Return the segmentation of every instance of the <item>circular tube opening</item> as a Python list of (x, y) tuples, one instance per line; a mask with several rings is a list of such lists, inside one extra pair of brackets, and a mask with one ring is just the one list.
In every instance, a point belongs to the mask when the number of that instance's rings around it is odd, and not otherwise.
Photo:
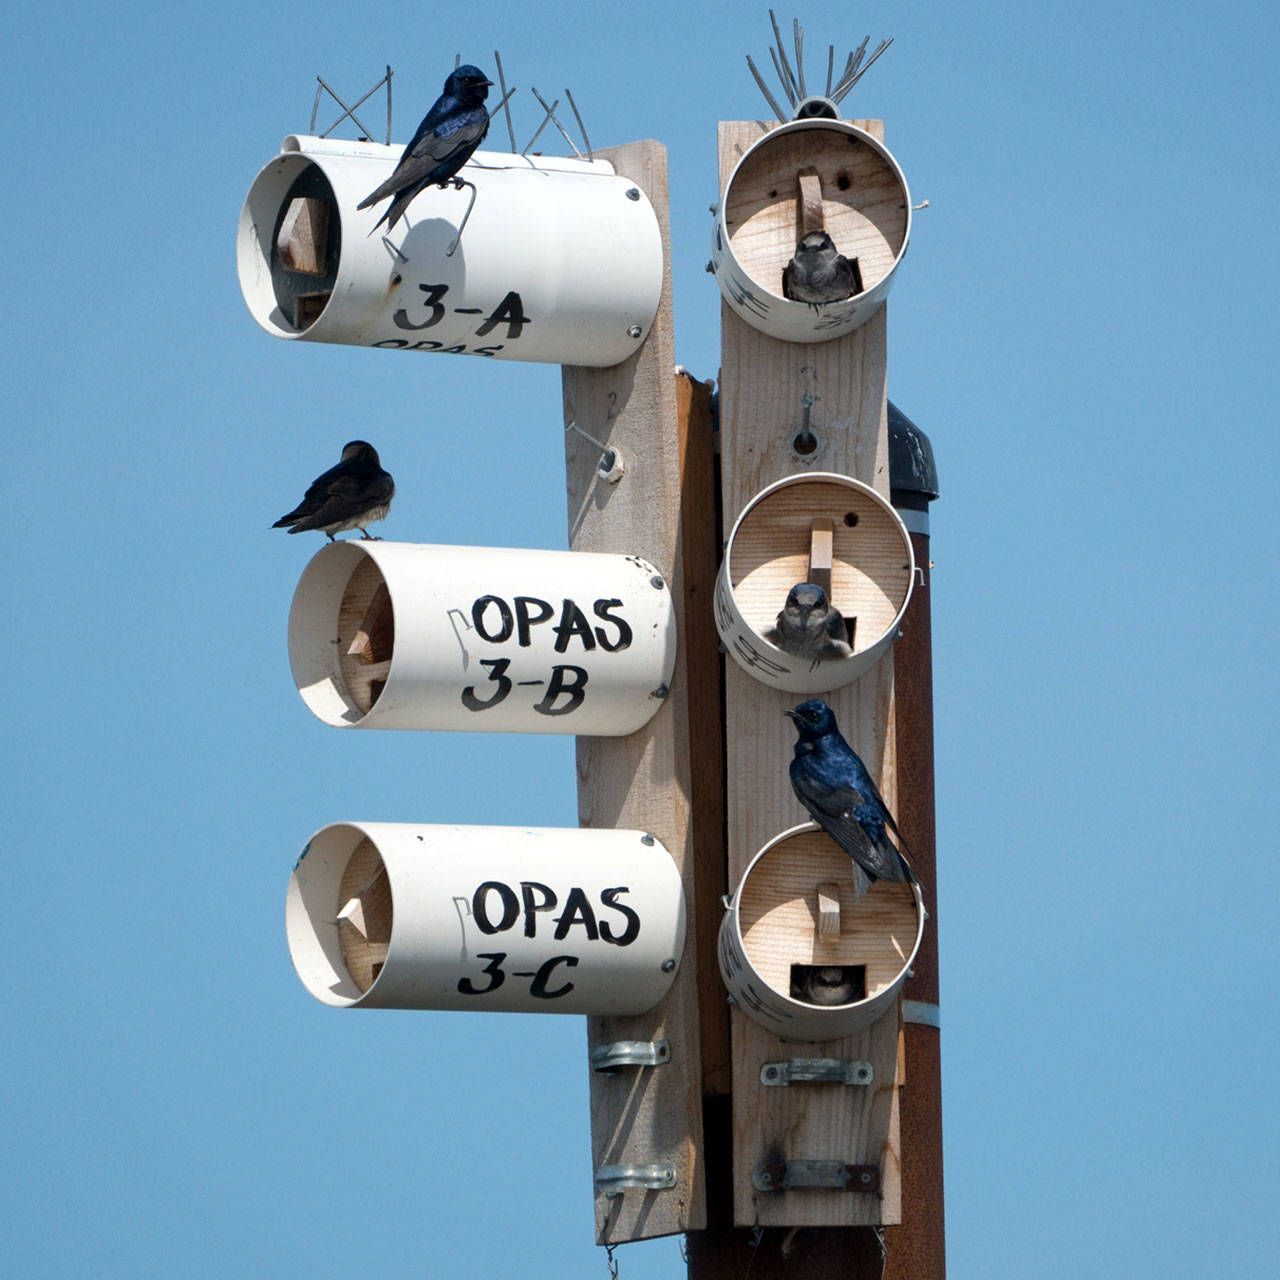
[(341, 258), (341, 215), (333, 187), (322, 170), (304, 155), (283, 153), (264, 168), (251, 187), (242, 210), (238, 243), (239, 276), (245, 300), (258, 323), (278, 337), (301, 336), (319, 320), (333, 294)]
[[(792, 693), (814, 693), (841, 687), (867, 671), (891, 645), (911, 594), (915, 559), (908, 534), (893, 508), (870, 487), (832, 472), (789, 477), (760, 492), (742, 513), (730, 535), (717, 586), (717, 625), (728, 652), (756, 678)], [(830, 539), (829, 583), (820, 581), (832, 606), (842, 614), (851, 656), (826, 658), (816, 665), (784, 651), (769, 639), (791, 587), (823, 578), (813, 563), (820, 536)]]

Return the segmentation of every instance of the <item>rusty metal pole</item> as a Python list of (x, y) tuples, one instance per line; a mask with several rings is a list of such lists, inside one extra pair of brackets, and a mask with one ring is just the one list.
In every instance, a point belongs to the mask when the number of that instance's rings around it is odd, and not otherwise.
[(686, 1236), (691, 1280), (762, 1280), (942, 1280), (945, 1272), (943, 1217), (934, 802), (930, 577), (928, 505), (937, 495), (936, 471), (929, 439), (890, 402), (888, 407), (891, 499), (908, 528), (922, 579), (918, 581), (894, 650), (894, 685), (898, 770), (898, 820), (914, 853), (931, 922), (904, 990), (904, 1031), (905, 1085), (901, 1092), (902, 1224), (883, 1228), (883, 1245), (874, 1228), (769, 1229), (758, 1233), (733, 1226), (730, 1186), (732, 1127), (728, 1095), (703, 1099), (709, 1229)]
[(884, 1280), (943, 1280), (945, 1267), (939, 1008), (938, 927), (931, 638), (929, 505), (938, 495), (937, 474), (929, 438), (890, 401), (888, 407), (891, 501), (909, 530), (919, 575), (894, 650), (894, 692), (897, 733), (897, 818), (912, 851), (930, 920), (903, 993), (903, 1051), (906, 1081), (900, 1092), (902, 1171), (902, 1224), (884, 1228), (887, 1255)]

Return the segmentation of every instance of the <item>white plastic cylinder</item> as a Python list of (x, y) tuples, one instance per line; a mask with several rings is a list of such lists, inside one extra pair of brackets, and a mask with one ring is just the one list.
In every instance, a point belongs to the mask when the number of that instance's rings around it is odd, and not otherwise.
[[(786, 830), (764, 846), (752, 861), (730, 901), (718, 938), (718, 959), (722, 977), (737, 1005), (755, 1022), (787, 1041), (836, 1040), (867, 1028), (895, 1004), (921, 941), (926, 917), (919, 885), (876, 881), (864, 895), (855, 895), (850, 858), (830, 837), (812, 822)], [(860, 969), (865, 995), (845, 1003), (818, 1005), (792, 995), (796, 966)], [(830, 921), (833, 902), (835, 928), (824, 934), (822, 920), (824, 904)]]
[(616, 1014), (637, 1014), (654, 1006), (672, 985), (685, 941), (685, 906), (680, 876), (666, 849), (652, 837), (633, 831), (346, 822), (325, 826), (308, 841), (295, 866), (287, 893), (286, 920), (291, 959), (304, 986), (318, 1001), (337, 1007)]
[[(740, 158), (717, 207), (712, 236), (711, 269), (729, 306), (749, 324), (772, 337), (791, 342), (819, 342), (843, 336), (863, 324), (883, 304), (910, 240), (911, 202), (906, 180), (896, 160), (880, 141), (846, 121), (807, 118), (786, 123), (766, 134)], [(782, 272), (792, 258), (804, 227), (795, 212), (799, 206), (798, 174), (815, 169), (820, 177), (825, 228), (842, 254), (859, 260), (863, 291), (843, 301), (815, 304), (787, 299), (782, 292)]]
[[(847, 685), (871, 669), (891, 647), (908, 605), (916, 571), (910, 536), (896, 510), (870, 486), (839, 473), (811, 472), (782, 478), (758, 493), (738, 517), (728, 539), (717, 578), (714, 610), (717, 629), (729, 655), (752, 677), (772, 687), (796, 694), (817, 694)], [(851, 657), (826, 659), (818, 663), (790, 654), (767, 638), (792, 586), (810, 581), (810, 554), (814, 517), (829, 520), (833, 548), (829, 600), (847, 620), (855, 618)]]
[(348, 538), (325, 544), (307, 565), (295, 591), (289, 621), (289, 655), (296, 686), (312, 713), (337, 727), (548, 733), (623, 736), (636, 731), (657, 712), (667, 694), (676, 659), (676, 620), (669, 587), (662, 573), (640, 557), (614, 554), (402, 543)]
[[(475, 202), (455, 251), (448, 256), (473, 193), (467, 189), (429, 187), (417, 196), (393, 231), (373, 230), (388, 202), (360, 211), (356, 205), (392, 173), (403, 148), (291, 135), (253, 181), (241, 212), (237, 246), (238, 275), (245, 302), (257, 323), (275, 337), (415, 351), (455, 353), (598, 367), (615, 365), (639, 349), (657, 312), (663, 273), (661, 237), (655, 212), (643, 192), (608, 163), (477, 151), (458, 176), (475, 185)], [(314, 230), (290, 231), (296, 202), (307, 200), (319, 218)], [(305, 249), (307, 235), (316, 238), (318, 250)]]

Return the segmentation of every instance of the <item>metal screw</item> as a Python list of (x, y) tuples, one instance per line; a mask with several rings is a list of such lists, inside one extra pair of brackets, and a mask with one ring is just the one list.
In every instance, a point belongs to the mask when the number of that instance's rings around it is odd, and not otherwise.
[(869, 1185), (872, 1180), (870, 1173), (864, 1170), (859, 1176), (859, 1180), (862, 1185)]
[(632, 187), (626, 191), (626, 197), (633, 201), (638, 201), (640, 198), (640, 192), (638, 188)]
[(668, 958), (661, 963), (661, 970), (665, 973), (669, 973), (674, 971), (676, 967), (676, 962), (674, 958)]
[(651, 833), (644, 833), (641, 838), (641, 843), (647, 846), (653, 846), (656, 842), (654, 835)]
[(627, 328), (628, 336), (634, 339), (640, 338), (642, 331), (641, 325), (633, 324)]
[(660, 685), (658, 688), (652, 691), (652, 696), (658, 699), (663, 699), (669, 694), (669, 687), (665, 685)]
[(652, 586), (656, 589), (663, 589), (665, 584), (664, 581), (660, 575), (653, 575), (650, 579), (651, 586)]

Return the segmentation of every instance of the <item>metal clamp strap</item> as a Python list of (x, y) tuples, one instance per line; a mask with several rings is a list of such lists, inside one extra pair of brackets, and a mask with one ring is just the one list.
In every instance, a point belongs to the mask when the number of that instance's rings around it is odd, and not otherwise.
[(870, 1085), (874, 1078), (873, 1064), (868, 1060), (845, 1060), (833, 1058), (794, 1058), (785, 1061), (764, 1063), (760, 1070), (760, 1082), (766, 1086), (784, 1086), (800, 1082), (835, 1083), (845, 1085)]
[(822, 1188), (852, 1192), (879, 1193), (881, 1183), (879, 1167), (872, 1165), (851, 1165), (838, 1161), (804, 1160), (777, 1161), (758, 1164), (753, 1171), (752, 1182), (756, 1190), (768, 1192), (804, 1188)]
[(668, 1063), (671, 1058), (670, 1044), (665, 1038), (653, 1042), (635, 1041), (621, 1041), (600, 1045), (590, 1053), (590, 1070), (597, 1072), (612, 1072), (627, 1066), (658, 1066)]
[(602, 1166), (595, 1172), (595, 1188), (609, 1197), (620, 1195), (626, 1188), (642, 1188), (646, 1190), (664, 1190), (676, 1187), (676, 1168), (674, 1163), (640, 1165), (612, 1165)]

